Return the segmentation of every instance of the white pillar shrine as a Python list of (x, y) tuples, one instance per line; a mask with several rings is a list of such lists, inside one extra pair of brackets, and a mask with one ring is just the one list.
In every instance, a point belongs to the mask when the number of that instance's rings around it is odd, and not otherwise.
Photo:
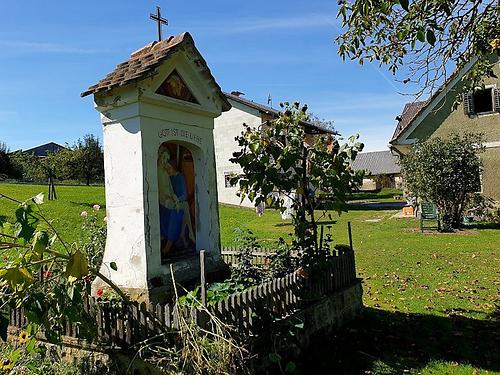
[[(118, 65), (114, 71), (84, 92), (82, 96), (93, 94), (96, 109), (100, 112), (103, 126), (107, 227), (107, 241), (101, 271), (134, 299), (142, 301), (161, 301), (173, 291), (169, 264), (173, 265), (176, 281), (183, 283), (195, 282), (199, 277), (199, 250), (206, 250), (208, 273), (212, 275), (227, 269), (221, 258), (213, 131), (215, 118), (231, 107), (188, 33), (158, 42), (154, 42), (133, 53), (128, 61)], [(105, 284), (99, 279), (94, 282), (93, 290)], [(116, 271), (111, 268), (112, 262), (116, 263)]]

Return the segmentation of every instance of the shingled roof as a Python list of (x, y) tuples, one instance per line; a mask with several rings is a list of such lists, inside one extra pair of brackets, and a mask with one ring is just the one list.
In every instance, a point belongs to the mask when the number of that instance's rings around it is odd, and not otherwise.
[(50, 143), (45, 144), (25, 150), (21, 151), (24, 153), (28, 154), (32, 154), (39, 157), (44, 157), (48, 155), (50, 153), (55, 153), (63, 149), (65, 149), (65, 147), (53, 142), (48, 142)]
[(403, 112), (398, 118), (399, 120), (391, 140), (391, 142), (393, 141), (402, 134), (402, 132), (406, 130), (412, 122), (429, 103), (429, 100), (424, 101), (412, 102), (405, 104)]
[(145, 79), (155, 74), (157, 69), (164, 61), (170, 57), (177, 51), (183, 47), (188, 46), (192, 47), (198, 56), (195, 63), (201, 70), (203, 74), (207, 75), (214, 85), (218, 93), (223, 104), (223, 111), (229, 110), (231, 106), (210, 71), (206, 62), (196, 48), (193, 39), (189, 33), (185, 32), (177, 36), (172, 36), (165, 40), (158, 42), (152, 42), (131, 55), (130, 59), (120, 64), (110, 73), (96, 84), (91, 86), (80, 95), (83, 97), (93, 94), (109, 91), (115, 88), (125, 86)]
[[(274, 117), (279, 117), (280, 111), (271, 107), (243, 98), (240, 96), (229, 93), (224, 93), (227, 98), (257, 110), (262, 113), (270, 115)], [(308, 129), (316, 133), (325, 134), (325, 133), (332, 134), (336, 132), (331, 129), (325, 128), (312, 123), (308, 121), (302, 121), (303, 125)]]
[(392, 151), (377, 151), (371, 152), (359, 153), (353, 163), (352, 166), (355, 171), (361, 171), (359, 170), (367, 171), (368, 176), (372, 176), (388, 174), (397, 174), (401, 172), (401, 169), (397, 162), (398, 162), (398, 157), (390, 152)]

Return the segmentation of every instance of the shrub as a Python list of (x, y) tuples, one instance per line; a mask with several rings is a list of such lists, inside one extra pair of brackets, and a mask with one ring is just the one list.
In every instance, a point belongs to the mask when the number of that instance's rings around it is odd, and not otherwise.
[(463, 220), (463, 213), (474, 193), (480, 190), (480, 174), (482, 167), (479, 153), (484, 149), (481, 135), (469, 133), (463, 135), (453, 134), (448, 139), (434, 138), (423, 142), (417, 143), (407, 155), (401, 159), (401, 168), (407, 188), (417, 197), (436, 203), (442, 215), (443, 229), (459, 228)]

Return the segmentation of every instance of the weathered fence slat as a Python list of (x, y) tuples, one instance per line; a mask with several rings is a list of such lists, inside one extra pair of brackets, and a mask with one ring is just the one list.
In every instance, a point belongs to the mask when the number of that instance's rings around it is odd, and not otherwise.
[[(207, 305), (208, 310), (225, 323), (235, 326), (245, 332), (251, 332), (255, 323), (254, 314), (265, 310), (276, 318), (286, 318), (308, 303), (352, 284), (356, 279), (354, 250), (343, 250), (333, 251), (327, 267), (321, 275), (310, 275), (306, 279), (296, 271), (278, 279), (274, 279), (229, 296), (213, 305)], [(110, 306), (102, 305), (93, 297), (84, 298), (83, 308), (87, 313), (95, 315), (98, 342), (121, 346), (130, 346), (157, 335), (167, 329), (179, 329), (181, 318), (190, 319), (204, 328), (209, 320), (206, 313), (195, 308), (183, 308), (170, 303), (151, 305), (133, 303), (125, 307), (123, 312), (115, 312)], [(23, 328), (28, 323), (22, 307), (10, 311), (10, 325), (17, 328)], [(80, 337), (79, 328), (67, 320), (64, 327), (64, 334), (73, 337)], [(223, 248), (222, 255), (226, 261), (236, 262), (237, 250), (232, 248)], [(254, 261), (263, 263), (268, 259), (269, 253), (261, 250), (253, 251)]]

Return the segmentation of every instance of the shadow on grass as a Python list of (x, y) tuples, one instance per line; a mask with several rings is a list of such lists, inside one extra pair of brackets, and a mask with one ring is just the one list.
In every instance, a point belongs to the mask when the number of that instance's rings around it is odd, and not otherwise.
[[(318, 220), (317, 223), (318, 226), (327, 226), (336, 224), (338, 222), (335, 220)], [(283, 222), (275, 224), (274, 223), (274, 227), (291, 227), (294, 225), (290, 222)]]
[(394, 197), (395, 196), (402, 196), (402, 194), (400, 193), (388, 192), (384, 193), (380, 192), (359, 192), (353, 194), (351, 200), (358, 200), (379, 199), (390, 199)]
[(364, 211), (377, 210), (399, 210), (406, 206), (406, 202), (367, 202), (365, 203), (349, 203), (349, 210), (355, 210), (353, 211), (360, 210)]
[(472, 228), (477, 229), (500, 229), (500, 223), (488, 222), (484, 222), (482, 223), (475, 223), (466, 227), (466, 229)]
[(329, 337), (316, 340), (304, 356), (304, 368), (316, 368), (318, 373), (350, 374), (379, 373), (372, 371), (383, 362), (384, 374), (402, 374), (411, 369), (422, 369), (431, 361), (446, 361), (470, 364), (474, 367), (494, 371), (500, 371), (500, 360), (497, 355), (498, 341), (500, 337), (498, 322), (493, 315), (490, 320), (478, 320), (456, 315), (447, 317), (431, 315), (407, 314), (370, 308), (366, 308), (361, 318), (341, 329)]
[[(74, 206), (82, 206), (90, 208), (93, 208), (94, 204), (89, 203), (85, 202), (78, 202), (70, 201), (69, 203)], [(103, 205), (99, 205), (101, 210), (105, 210), (106, 209), (106, 205), (104, 203)]]

